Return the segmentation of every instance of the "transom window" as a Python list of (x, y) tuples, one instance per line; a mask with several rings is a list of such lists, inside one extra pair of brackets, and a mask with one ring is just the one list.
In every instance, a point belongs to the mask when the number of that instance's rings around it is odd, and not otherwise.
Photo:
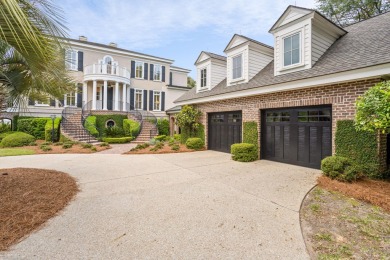
[(284, 66), (288, 66), (300, 63), (300, 33), (298, 33), (285, 38), (284, 39)]
[(233, 74), (232, 72), (233, 79), (238, 79), (242, 77), (242, 55), (237, 55), (239, 56), (233, 57), (232, 61), (233, 69)]
[(283, 122), (290, 121), (290, 113), (288, 112), (267, 112), (266, 117), (266, 122)]
[(77, 70), (78, 68), (78, 55), (77, 51), (69, 49), (65, 51), (65, 65), (66, 69), (71, 70)]
[(159, 91), (154, 91), (153, 94), (153, 110), (156, 111), (160, 111), (161, 109), (161, 105), (160, 100), (161, 92)]
[(143, 69), (144, 63), (142, 62), (135, 62), (135, 77), (141, 79), (143, 78)]
[(154, 65), (153, 80), (157, 81), (161, 81), (161, 65)]
[(298, 111), (298, 122), (316, 122), (331, 121), (331, 112), (328, 108), (327, 110), (320, 110), (302, 111)]
[(203, 69), (201, 69), (201, 79), (200, 77), (201, 83), (201, 88), (206, 87), (207, 85), (207, 69), (205, 68)]
[(143, 91), (138, 89), (136, 89), (135, 92), (135, 109), (137, 110), (141, 110), (143, 106)]

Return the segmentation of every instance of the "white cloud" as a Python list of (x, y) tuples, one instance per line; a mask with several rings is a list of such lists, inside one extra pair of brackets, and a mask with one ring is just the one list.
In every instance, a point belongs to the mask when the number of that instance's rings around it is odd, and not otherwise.
[(199, 30), (208, 30), (212, 33), (225, 34), (241, 33), (245, 35), (259, 36), (264, 35), (289, 4), (296, 4), (303, 7), (314, 8), (314, 0), (302, 0), (298, 1), (276, 0), (272, 1), (264, 0), (214, 0), (206, 1), (194, 0), (190, 1), (180, 0), (168, 0), (164, 1), (148, 0), (105, 0), (95, 1), (63, 0), (60, 4), (65, 10), (71, 36), (86, 35), (90, 40), (103, 43), (116, 42), (125, 47), (139, 50), (152, 47), (158, 47), (181, 38), (184, 33), (195, 33)]

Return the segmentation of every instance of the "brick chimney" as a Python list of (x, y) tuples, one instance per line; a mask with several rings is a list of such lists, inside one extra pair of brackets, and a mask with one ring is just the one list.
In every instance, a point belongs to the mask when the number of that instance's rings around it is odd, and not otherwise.
[(117, 44), (118, 43), (110, 42), (108, 45), (112, 47), (116, 47), (114, 48), (118, 47)]
[(88, 41), (88, 38), (84, 36), (79, 36), (79, 40), (82, 41)]

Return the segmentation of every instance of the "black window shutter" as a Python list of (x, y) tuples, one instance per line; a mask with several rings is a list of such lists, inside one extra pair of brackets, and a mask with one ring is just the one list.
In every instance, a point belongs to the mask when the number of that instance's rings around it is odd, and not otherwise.
[(146, 112), (147, 108), (147, 96), (148, 92), (149, 91), (145, 90), (143, 92), (143, 110), (145, 110)]
[(81, 108), (82, 106), (82, 94), (83, 86), (82, 84), (78, 84), (77, 89), (77, 107)]
[(135, 78), (135, 61), (131, 61), (131, 78)]
[(148, 63), (144, 63), (144, 79), (147, 80), (148, 78)]
[(165, 92), (161, 92), (161, 111), (165, 111)]
[(78, 71), (83, 71), (83, 52), (79, 51), (78, 52)]
[(31, 99), (28, 100), (28, 105), (31, 106), (35, 105), (35, 101)]
[(173, 86), (172, 85), (172, 72), (170, 72), (169, 85)]
[(165, 82), (165, 66), (162, 66), (162, 82)]
[(130, 110), (134, 110), (135, 107), (133, 106), (135, 105), (134, 98), (134, 94), (135, 92), (133, 88), (130, 88)]
[(154, 64), (150, 64), (150, 80), (153, 80), (154, 74)]
[(149, 92), (149, 111), (153, 111), (153, 92), (151, 89)]
[(54, 107), (55, 105), (55, 99), (50, 98), (50, 106)]

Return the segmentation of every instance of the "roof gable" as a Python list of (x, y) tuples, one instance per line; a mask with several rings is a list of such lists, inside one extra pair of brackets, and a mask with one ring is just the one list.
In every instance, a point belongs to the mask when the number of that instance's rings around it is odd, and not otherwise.
[(195, 63), (195, 65), (210, 58), (210, 54), (209, 56), (206, 52), (202, 51), (198, 57)]
[(298, 7), (290, 5), (280, 17), (272, 27), (269, 31), (270, 33), (279, 27), (289, 23), (302, 17), (311, 13), (315, 12), (314, 10)]
[(247, 42), (249, 41), (248, 38), (242, 36), (237, 34), (234, 34), (234, 35), (226, 47), (224, 51), (225, 52), (237, 46)]

